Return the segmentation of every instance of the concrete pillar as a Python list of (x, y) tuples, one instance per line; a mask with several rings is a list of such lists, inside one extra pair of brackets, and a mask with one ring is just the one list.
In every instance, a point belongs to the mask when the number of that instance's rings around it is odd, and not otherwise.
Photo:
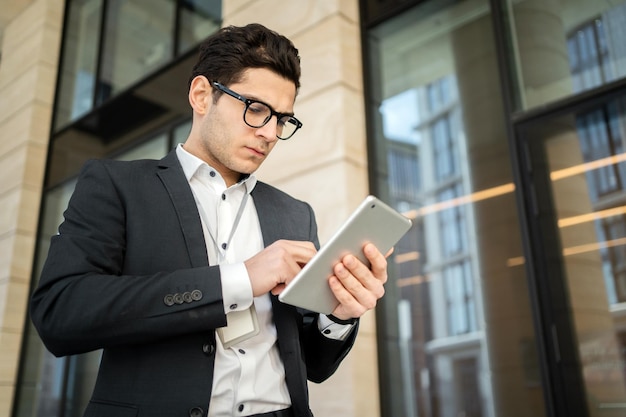
[[(293, 110), (304, 126), (293, 139), (277, 144), (272, 154), (257, 173), (258, 177), (311, 204), (316, 213), (319, 230), (320, 243), (324, 243), (368, 193), (368, 182), (364, 107), (358, 0), (305, 0), (294, 2), (267, 0), (247, 3), (243, 8), (240, 1), (224, 0), (223, 5), (224, 25), (241, 25), (256, 21), (290, 38), (299, 50), (302, 62), (301, 88)], [(372, 311), (362, 319), (356, 344), (335, 375), (321, 385), (310, 384), (311, 408), (316, 416), (375, 417), (380, 415), (375, 317)]]
[(0, 208), (0, 298), (0, 415), (10, 415), (15, 389), (24, 322), (28, 299), (45, 165), (58, 60), (58, 56), (64, 4), (63, 0), (35, 0), (7, 25), (3, 34), (2, 59), (0, 66)]

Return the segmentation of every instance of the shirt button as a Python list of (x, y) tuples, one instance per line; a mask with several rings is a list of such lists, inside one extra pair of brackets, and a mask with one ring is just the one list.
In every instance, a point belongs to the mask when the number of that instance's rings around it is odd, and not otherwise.
[(223, 250), (226, 250), (227, 246), (227, 243), (223, 243), (221, 246)]
[(195, 407), (189, 410), (189, 416), (192, 417), (202, 417), (204, 413), (204, 411), (202, 408), (198, 407)]
[(238, 349), (238, 352), (241, 354), (245, 354), (246, 353), (244, 349)]
[(214, 353), (215, 349), (216, 348), (212, 345), (214, 344), (206, 343), (202, 346), (203, 353), (208, 356), (212, 355)]
[(229, 306), (230, 310), (234, 310), (236, 309), (238, 305), (236, 304), (232, 304)]
[(221, 198), (222, 196), (222, 200), (226, 200), (226, 195), (224, 194), (222, 194)]
[(322, 332), (327, 335), (331, 333), (331, 332), (332, 331), (327, 329)]
[(212, 177), (215, 177), (216, 175), (215, 171), (210, 171), (209, 175)]
[(244, 406), (245, 405), (241, 404), (238, 406), (238, 410), (239, 412), (243, 412), (244, 408)]

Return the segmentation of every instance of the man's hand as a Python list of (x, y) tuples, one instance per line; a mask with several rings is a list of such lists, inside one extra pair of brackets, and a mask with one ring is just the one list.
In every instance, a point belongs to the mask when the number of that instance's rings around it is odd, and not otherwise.
[(314, 256), (317, 251), (312, 242), (304, 241), (278, 240), (264, 249), (253, 257), (244, 262), (248, 272), (252, 286), (253, 296), (259, 296), (271, 291), (272, 294), (277, 295), (284, 289), (286, 283), (290, 282), (300, 271), (305, 264)]
[(335, 296), (340, 303), (331, 315), (343, 320), (360, 317), (366, 312), (374, 308), (379, 300), (385, 293), (384, 285), (387, 280), (387, 257), (392, 253), (393, 249), (384, 256), (373, 244), (369, 243), (362, 248), (371, 265), (370, 269), (353, 255), (345, 255), (340, 262), (333, 267), (334, 275), (329, 278), (329, 285)]

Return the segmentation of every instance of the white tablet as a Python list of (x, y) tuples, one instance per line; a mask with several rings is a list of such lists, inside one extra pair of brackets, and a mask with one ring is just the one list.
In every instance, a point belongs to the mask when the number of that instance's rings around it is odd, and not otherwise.
[(328, 278), (333, 275), (333, 268), (344, 255), (351, 253), (365, 263), (369, 264), (362, 250), (365, 242), (371, 242), (384, 254), (395, 245), (410, 228), (412, 223), (410, 219), (402, 215), (374, 196), (370, 195), (361, 203), (348, 219), (332, 237), (304, 267), (279, 295), (279, 300), (288, 304), (325, 314), (330, 314), (337, 307), (338, 303), (328, 284)]

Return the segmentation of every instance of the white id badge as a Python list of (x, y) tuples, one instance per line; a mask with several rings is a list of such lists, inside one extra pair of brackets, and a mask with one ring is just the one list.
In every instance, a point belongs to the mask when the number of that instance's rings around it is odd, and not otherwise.
[(253, 302), (249, 309), (238, 311), (234, 311), (227, 314), (227, 326), (217, 329), (218, 335), (224, 348), (227, 349), (234, 345), (250, 338), (256, 335), (260, 332), (256, 311), (254, 304)]

